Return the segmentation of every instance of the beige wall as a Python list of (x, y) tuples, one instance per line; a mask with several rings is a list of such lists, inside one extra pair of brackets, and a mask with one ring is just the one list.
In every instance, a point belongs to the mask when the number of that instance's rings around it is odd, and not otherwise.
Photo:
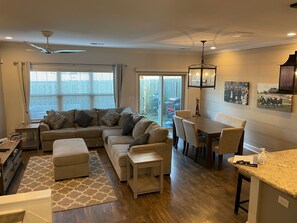
[[(201, 95), (201, 113), (213, 118), (216, 112), (220, 111), (246, 119), (247, 121), (245, 140), (246, 146), (250, 148), (254, 148), (265, 147), (269, 150), (274, 150), (291, 148), (295, 148), (297, 144), (296, 136), (297, 134), (297, 111), (295, 104), (292, 113), (287, 113), (265, 110), (256, 108), (256, 99), (257, 83), (267, 83), (278, 82), (279, 69), (279, 65), (284, 63), (287, 59), (289, 54), (294, 53), (297, 48), (297, 44), (292, 44), (273, 47), (262, 48), (251, 50), (240, 51), (207, 56), (205, 62), (218, 65), (217, 85), (216, 89), (186, 89), (186, 108), (190, 109), (194, 114), (195, 106), (195, 99)], [(62, 55), (45, 55), (38, 52), (27, 51), (28, 47), (21, 43), (5, 43), (0, 46), (0, 50), (4, 64), (2, 66), (2, 73), (7, 132), (11, 133), (23, 120), (21, 99), (16, 69), (12, 61), (51, 62), (90, 63), (105, 63), (112, 64), (119, 63), (128, 65), (124, 68), (123, 89), (123, 105), (127, 105), (131, 106), (133, 110), (137, 111), (137, 76), (135, 72), (135, 68), (141, 69), (162, 70), (181, 70), (186, 71), (188, 65), (200, 62), (200, 54), (191, 52), (124, 49), (94, 48), (88, 48), (86, 53)], [(246, 81), (250, 83), (249, 100), (249, 106), (243, 106), (226, 103), (223, 98), (224, 86), (224, 81)], [(297, 100), (294, 98), (294, 105)]]
[[(293, 100), (293, 112), (289, 113), (266, 110), (257, 108), (257, 83), (278, 83), (280, 65), (284, 63), (288, 58), (289, 54), (293, 54), (297, 48), (297, 44), (291, 44), (285, 45), (248, 50), (211, 55), (206, 58), (206, 62), (214, 64), (218, 66), (217, 84), (216, 90), (210, 89), (203, 90), (202, 95), (201, 105), (205, 115), (213, 118), (216, 112), (220, 111), (243, 118), (247, 120), (245, 139), (246, 147), (266, 147), (268, 151), (292, 148), (297, 148), (297, 119), (296, 96)], [(249, 91), (249, 101), (247, 106), (232, 104), (224, 102), (223, 94), (225, 81), (244, 81), (249, 82), (250, 86)]]
[[(3, 74), (5, 107), (8, 133), (13, 132), (15, 128), (23, 122), (22, 108), (22, 104), (18, 78), (16, 68), (13, 64), (13, 61), (20, 61), (43, 62), (54, 63), (59, 62), (65, 63), (114, 64), (118, 63), (128, 65), (124, 69), (122, 103), (122, 105), (129, 105), (135, 111), (137, 111), (137, 76), (135, 72), (135, 68), (153, 70), (187, 71), (187, 65), (195, 63), (200, 59), (197, 53), (177, 51), (138, 50), (134, 49), (127, 49), (93, 48), (87, 48), (87, 52), (75, 54), (62, 54), (48, 55), (26, 50), (31, 48), (25, 44), (19, 43), (5, 43), (0, 48), (3, 59)], [(69, 48), (69, 46), (56, 46), (56, 48)], [(186, 96), (186, 102), (190, 102), (192, 107), (191, 99), (192, 101), (193, 93), (190, 101)]]
[[(1, 62), (2, 58), (1, 53), (1, 47), (0, 49), (0, 138), (6, 137), (6, 121), (5, 116), (4, 99), (3, 90), (2, 73), (2, 67)], [(1, 42), (0, 45), (1, 46)]]

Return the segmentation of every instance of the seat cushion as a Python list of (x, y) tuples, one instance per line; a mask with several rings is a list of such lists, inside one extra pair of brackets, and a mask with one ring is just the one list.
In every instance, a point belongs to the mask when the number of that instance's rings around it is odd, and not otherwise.
[(123, 144), (128, 144), (128, 145), (134, 141), (134, 138), (131, 136), (109, 136), (108, 139), (108, 145)]
[(111, 149), (111, 153), (113, 157), (114, 160), (116, 160), (120, 167), (124, 167), (127, 166), (127, 151), (128, 153), (129, 144), (115, 144), (117, 145), (113, 145)]
[(80, 138), (97, 138), (101, 137), (102, 132), (98, 126), (89, 126), (85, 128), (79, 127), (77, 127), (76, 130), (75, 137)]
[(78, 164), (85, 163), (89, 162), (89, 152), (87, 147), (83, 139), (79, 138), (74, 138), (70, 139), (62, 139), (54, 141), (53, 148), (53, 160), (54, 166), (65, 166)]
[(75, 128), (62, 128), (62, 129), (46, 131), (42, 132), (41, 135), (42, 140), (51, 141), (59, 139), (75, 138), (75, 132), (76, 132)]
[(104, 143), (108, 143), (108, 137), (111, 136), (121, 136), (122, 134), (122, 129), (107, 129), (103, 130), (102, 134), (102, 138), (104, 142)]

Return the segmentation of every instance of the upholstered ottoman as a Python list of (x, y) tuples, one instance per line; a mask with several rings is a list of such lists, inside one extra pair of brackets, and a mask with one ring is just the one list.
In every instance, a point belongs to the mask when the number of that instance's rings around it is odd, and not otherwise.
[(69, 139), (65, 139), (55, 140), (53, 144), (53, 156), (54, 174), (54, 178), (56, 181), (66, 179), (85, 176), (89, 176), (89, 152), (87, 146), (82, 138), (73, 138)]

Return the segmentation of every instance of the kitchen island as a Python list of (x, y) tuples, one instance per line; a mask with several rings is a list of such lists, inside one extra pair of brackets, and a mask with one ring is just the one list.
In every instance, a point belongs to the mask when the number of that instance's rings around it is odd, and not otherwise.
[(243, 165), (233, 164), (233, 158), (229, 158), (228, 162), (237, 167), (240, 173), (251, 176), (251, 180), (249, 202), (248, 223), (265, 223), (267, 222), (272, 223), (276, 222), (297, 223), (297, 149), (291, 149), (275, 152), (267, 153), (267, 159), (266, 163), (257, 167), (252, 167)]

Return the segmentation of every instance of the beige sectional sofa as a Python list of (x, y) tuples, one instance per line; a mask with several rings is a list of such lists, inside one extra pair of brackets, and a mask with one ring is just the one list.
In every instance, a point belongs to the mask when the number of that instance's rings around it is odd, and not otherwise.
[[(158, 124), (147, 119), (137, 114), (134, 114), (129, 107), (118, 107), (120, 108), (108, 109), (102, 109), (82, 110), (93, 119), (88, 123), (88, 126), (81, 127), (77, 122), (78, 117), (81, 111), (79, 110), (74, 110), (58, 112), (60, 114), (65, 118), (61, 127), (57, 129), (52, 129), (49, 124), (42, 122), (40, 126), (41, 138), (41, 142), (43, 151), (52, 151), (53, 143), (56, 139), (77, 138), (83, 138), (88, 147), (99, 147), (104, 146), (110, 160), (121, 182), (126, 180), (127, 165), (126, 156), (128, 151), (143, 151), (152, 150), (158, 152), (164, 159), (164, 174), (171, 174), (172, 140), (168, 135), (168, 130), (159, 126)], [(115, 124), (107, 126), (102, 119), (110, 111), (114, 111), (120, 115), (119, 119)], [(126, 128), (127, 122), (129, 118), (133, 120), (133, 124), (134, 126), (130, 134), (123, 135), (123, 129)], [(148, 137), (146, 142), (140, 142), (140, 145), (137, 145), (143, 136), (148, 136)], [(159, 174), (157, 168), (154, 173), (155, 175)], [(137, 144), (130, 146), (131, 143)]]

